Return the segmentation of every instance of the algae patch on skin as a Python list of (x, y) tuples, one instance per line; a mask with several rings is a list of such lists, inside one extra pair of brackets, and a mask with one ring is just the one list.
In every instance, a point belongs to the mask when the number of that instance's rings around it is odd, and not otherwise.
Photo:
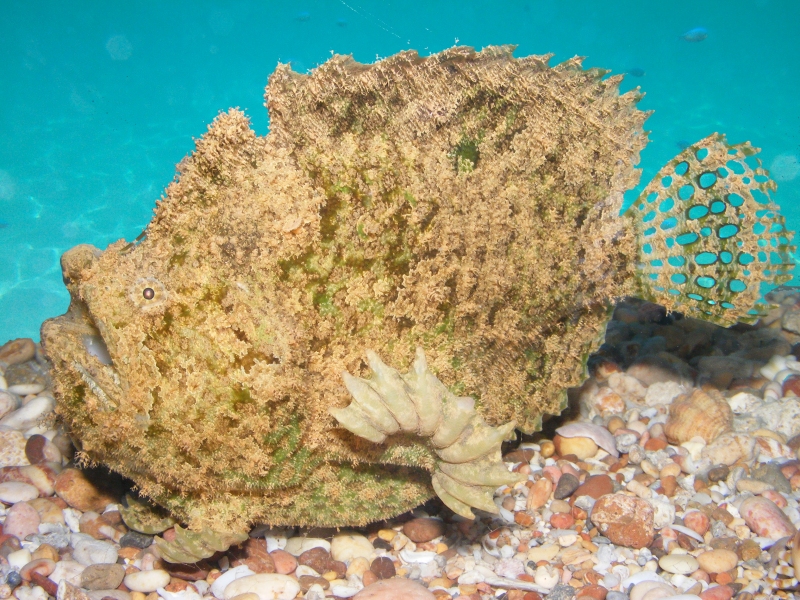
[[(490, 47), (479, 52), (461, 47), (424, 58), (408, 51), (367, 66), (337, 55), (306, 76), (279, 65), (266, 88), (271, 133), (259, 138), (243, 113), (234, 110), (218, 115), (158, 202), (152, 222), (136, 242), (118, 241), (104, 251), (81, 245), (65, 253), (61, 264), (72, 301), (67, 313), (42, 325), (42, 344), (53, 364), (59, 413), (84, 456), (132, 479), (143, 493), (193, 530), (244, 531), (253, 523), (338, 526), (363, 524), (402, 513), (432, 497), (438, 456), (416, 432), (390, 426), (382, 443), (369, 442), (341, 426), (333, 416), (353, 400), (341, 374), (369, 378), (368, 349), (395, 370), (408, 368), (420, 347), (429, 371), (455, 397), (471, 397), (480, 423), (497, 428), (513, 421), (523, 432), (536, 430), (544, 413), (560, 413), (565, 388), (582, 383), (586, 357), (600, 342), (613, 299), (651, 288), (636, 277), (641, 252), (635, 216), (620, 216), (623, 193), (638, 183), (636, 165), (647, 138), (642, 126), (648, 114), (637, 109), (638, 90), (619, 94), (620, 76), (604, 78), (606, 71), (582, 68), (578, 58), (550, 67), (548, 55), (514, 59), (511, 47)], [(745, 203), (739, 212), (748, 219), (755, 209)], [(761, 277), (781, 279), (777, 267)]]

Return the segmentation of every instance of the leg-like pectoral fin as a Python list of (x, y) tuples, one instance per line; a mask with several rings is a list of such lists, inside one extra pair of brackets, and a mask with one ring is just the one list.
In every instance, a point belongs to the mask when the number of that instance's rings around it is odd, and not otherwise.
[(498, 508), (492, 500), (493, 496), (494, 486), (479, 486), (464, 484), (457, 481), (442, 472), (439, 472), (434, 474), (440, 484), (448, 494), (470, 506), (494, 514), (499, 512)]
[[(491, 428), (476, 411), (474, 399), (454, 396), (428, 369), (423, 351), (419, 348), (411, 371), (403, 375), (386, 365), (372, 352), (368, 352), (368, 359), (374, 375), (369, 381), (345, 375), (344, 380), (355, 401), (345, 408), (330, 409), (330, 413), (348, 430), (375, 443), (382, 443), (397, 430), (389, 430), (393, 422), (404, 433), (416, 436), (441, 458), (432, 477), (432, 486), (442, 501), (456, 513), (467, 518), (474, 518), (471, 507), (494, 513), (499, 512), (493, 501), (493, 491), (501, 485), (512, 485), (525, 477), (508, 471), (501, 459), (500, 445), (514, 429), (514, 422)], [(381, 424), (389, 412), (394, 421)], [(413, 408), (413, 415), (406, 412), (409, 407)], [(385, 412), (378, 404), (382, 402)]]
[(489, 486), (496, 488), (502, 485), (512, 485), (526, 479), (526, 475), (508, 471), (504, 464), (497, 459), (493, 461), (485, 457), (478, 461), (457, 464), (440, 462), (437, 467), (444, 473), (455, 480), (465, 484)]
[(341, 426), (358, 436), (366, 439), (375, 443), (383, 443), (387, 436), (375, 428), (358, 409), (352, 404), (344, 408), (332, 408), (328, 410), (337, 420)]
[(212, 556), (217, 552), (226, 550), (231, 546), (245, 541), (249, 535), (245, 533), (229, 533), (206, 530), (198, 532), (192, 531), (176, 526), (175, 531), (176, 536), (174, 541), (169, 542), (157, 537), (155, 541), (162, 558), (168, 562), (190, 564)]

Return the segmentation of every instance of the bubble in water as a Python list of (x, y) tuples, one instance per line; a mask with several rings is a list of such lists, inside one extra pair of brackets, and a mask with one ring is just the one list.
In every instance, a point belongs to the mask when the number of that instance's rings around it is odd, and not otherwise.
[(786, 182), (794, 180), (800, 173), (800, 159), (797, 155), (789, 153), (785, 153), (777, 156), (770, 165), (769, 169), (771, 177), (779, 182)]
[(109, 39), (106, 44), (106, 49), (113, 60), (128, 60), (132, 54), (132, 45), (125, 35), (116, 35)]
[(0, 170), (0, 200), (10, 200), (14, 197), (16, 190), (16, 186), (14, 181), (10, 174), (4, 170)]

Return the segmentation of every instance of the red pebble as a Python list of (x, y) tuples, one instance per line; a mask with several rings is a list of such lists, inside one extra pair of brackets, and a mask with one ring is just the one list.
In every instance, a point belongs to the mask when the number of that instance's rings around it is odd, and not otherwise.
[(543, 476), (549, 479), (554, 485), (557, 484), (562, 474), (561, 470), (557, 467), (553, 466), (543, 467)]
[(576, 598), (586, 598), (592, 600), (605, 600), (608, 590), (603, 586), (595, 584), (590, 584), (579, 589), (576, 594)]
[(701, 600), (730, 600), (734, 594), (734, 589), (727, 585), (717, 585), (708, 589), (700, 594)]
[(773, 490), (768, 490), (760, 494), (762, 497), (767, 498), (776, 504), (780, 508), (785, 508), (787, 505), (787, 501), (785, 497), (780, 492)]
[(560, 529), (567, 529), (571, 528), (574, 524), (575, 520), (571, 514), (567, 513), (554, 513), (550, 519), (550, 524), (554, 527)]

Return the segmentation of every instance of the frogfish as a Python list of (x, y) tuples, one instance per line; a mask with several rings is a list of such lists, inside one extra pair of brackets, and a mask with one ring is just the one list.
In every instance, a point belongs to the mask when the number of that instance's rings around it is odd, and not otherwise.
[[(718, 133), (689, 145), (661, 169), (624, 213), (623, 195), (638, 185), (640, 153), (648, 141), (639, 88), (621, 94), (621, 78), (571, 59), (551, 67), (550, 55), (515, 58), (511, 45), (477, 50), (459, 46), (424, 58), (409, 50), (368, 65), (338, 54), (305, 75), (279, 64), (264, 93), (271, 123), (267, 136), (256, 135), (243, 111), (221, 112), (178, 167), (145, 231), (132, 242), (121, 240), (103, 250), (84, 244), (65, 252), (60, 263), (71, 300), (67, 313), (42, 324), (42, 345), (52, 364), (58, 413), (84, 461), (104, 465), (133, 481), (140, 496), (165, 510), (178, 525), (175, 542), (157, 541), (166, 560), (190, 563), (243, 539), (251, 525), (356, 526), (401, 514), (436, 496), (455, 513), (471, 519), (474, 510), (498, 512), (491, 493), (518, 480), (500, 458), (502, 441), (540, 428), (543, 414), (560, 414), (569, 388), (583, 383), (588, 356), (599, 346), (615, 299), (634, 295), (723, 325), (759, 318), (761, 287), (788, 280), (792, 235), (769, 194), (776, 188), (749, 143), (731, 144)], [(127, 510), (132, 523), (137, 513), (135, 499)]]

